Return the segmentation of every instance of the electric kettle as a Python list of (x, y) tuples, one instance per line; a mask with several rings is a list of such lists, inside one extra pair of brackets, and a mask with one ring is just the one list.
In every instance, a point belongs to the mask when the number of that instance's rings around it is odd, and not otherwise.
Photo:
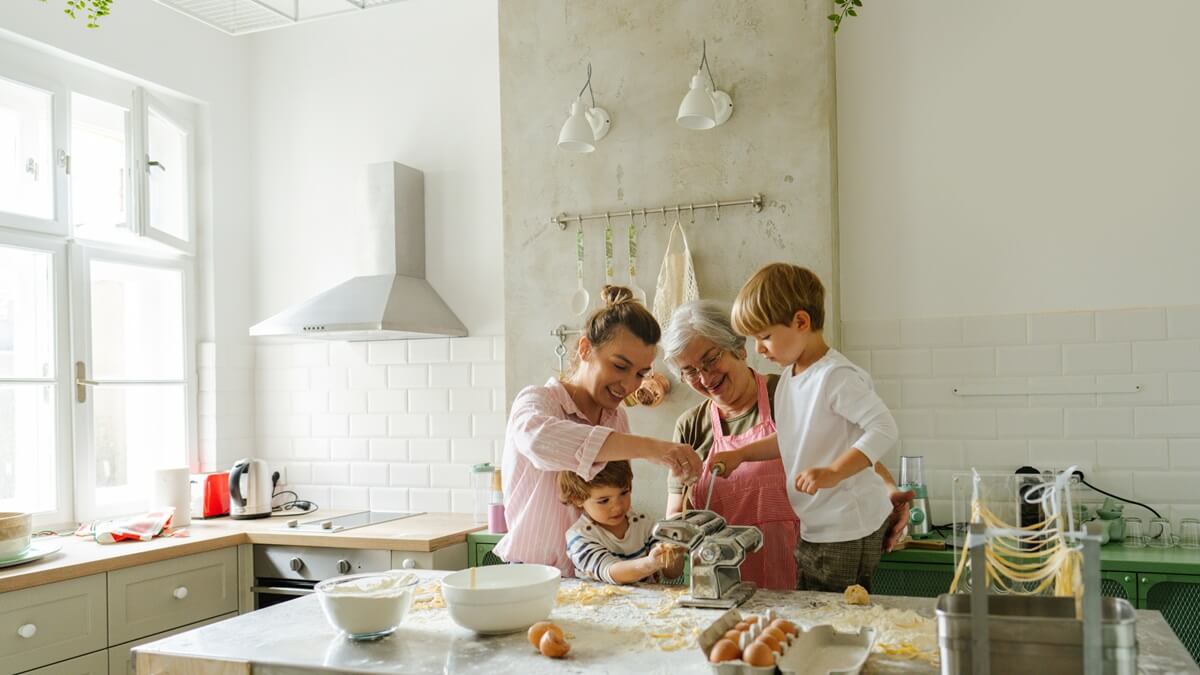
[(271, 506), (273, 487), (271, 475), (267, 464), (264, 460), (250, 459), (241, 459), (236, 461), (229, 475), (230, 515), (232, 519), (252, 519), (269, 517), (272, 512)]

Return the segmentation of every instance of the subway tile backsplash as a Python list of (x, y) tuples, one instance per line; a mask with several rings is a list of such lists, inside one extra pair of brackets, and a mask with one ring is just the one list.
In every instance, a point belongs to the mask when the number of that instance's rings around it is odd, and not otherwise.
[(501, 336), (364, 343), (309, 343), (258, 345), (254, 378), (256, 455), (284, 471), (290, 489), (330, 509), (374, 509), (471, 512), (473, 495), (469, 487), (469, 467), (475, 463), (500, 461), (505, 426), (503, 349)]
[[(971, 469), (1010, 471), (1026, 463), (1043, 469), (1080, 463), (1094, 485), (1149, 504), (1177, 520), (1200, 513), (1200, 399), (1200, 307), (1154, 307), (1138, 309), (881, 321), (845, 321), (842, 326), (847, 356), (872, 373), (879, 392), (894, 410), (902, 441), (885, 462), (895, 472), (900, 454), (924, 455), (935, 520), (950, 521), (952, 476)], [(1088, 490), (1084, 494), (1086, 501), (1099, 501), (1103, 497)], [(1147, 516), (1139, 507), (1126, 506), (1129, 514)]]

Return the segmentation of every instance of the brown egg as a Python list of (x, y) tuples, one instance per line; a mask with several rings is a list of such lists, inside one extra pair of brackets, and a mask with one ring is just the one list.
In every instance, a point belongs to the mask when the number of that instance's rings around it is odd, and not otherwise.
[(563, 638), (560, 631), (548, 630), (542, 636), (539, 646), (539, 650), (544, 656), (552, 658), (563, 658), (570, 650), (570, 646)]
[(734, 629), (740, 631), (744, 632), (750, 628), (752, 624), (745, 621), (741, 621), (735, 625)]
[(528, 629), (527, 637), (531, 645), (536, 649), (540, 649), (541, 642), (546, 632), (554, 632), (559, 640), (563, 640), (564, 636), (563, 631), (555, 624), (549, 621), (542, 621), (534, 624)]
[(756, 642), (760, 642), (765, 644), (776, 654), (781, 653), (782, 649), (782, 646), (779, 640), (767, 634), (762, 634), (756, 640)]
[(748, 664), (755, 667), (766, 667), (775, 665), (776, 659), (776, 655), (766, 643), (760, 641), (756, 641), (747, 648), (743, 656), (743, 660)]
[(742, 619), (743, 621), (751, 624), (758, 624), (760, 621), (760, 617), (756, 615), (748, 615)]
[(709, 659), (711, 663), (718, 663), (737, 660), (741, 657), (741, 651), (735, 643), (728, 639), (722, 639), (715, 643), (710, 652)]
[(774, 639), (782, 644), (786, 644), (787, 635), (784, 631), (777, 627), (773, 626), (770, 626), (763, 630), (763, 636), (769, 636), (774, 638)]
[(743, 632), (736, 629), (731, 629), (724, 634), (723, 638), (727, 639), (736, 644)]
[(798, 635), (798, 630), (793, 623), (785, 619), (776, 619), (770, 626), (777, 628), (785, 633), (793, 635)]

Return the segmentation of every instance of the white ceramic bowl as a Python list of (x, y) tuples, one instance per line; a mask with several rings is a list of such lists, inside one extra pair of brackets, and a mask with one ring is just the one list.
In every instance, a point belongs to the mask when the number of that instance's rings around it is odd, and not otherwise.
[(502, 634), (525, 630), (534, 623), (546, 619), (553, 609), (560, 581), (560, 571), (556, 567), (534, 564), (489, 565), (476, 568), (473, 589), (470, 569), (447, 575), (442, 582), (442, 592), (453, 620), (460, 626), (482, 634)]
[(416, 575), (394, 570), (389, 572), (359, 574), (333, 578), (318, 583), (315, 588), (320, 604), (330, 624), (354, 640), (372, 640), (381, 638), (391, 633), (401, 624), (411, 605), (417, 580)]
[(15, 558), (29, 548), (31, 543), (32, 525), (31, 514), (16, 512), (0, 512), (0, 560)]

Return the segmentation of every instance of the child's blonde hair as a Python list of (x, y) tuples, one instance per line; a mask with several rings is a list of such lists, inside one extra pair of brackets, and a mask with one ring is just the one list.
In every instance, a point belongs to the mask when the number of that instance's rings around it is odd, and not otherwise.
[(772, 263), (758, 270), (743, 286), (737, 296), (732, 309), (732, 325), (741, 335), (753, 335), (772, 325), (790, 325), (797, 311), (802, 310), (809, 314), (813, 331), (823, 330), (825, 289), (818, 276), (809, 269), (785, 263)]
[(621, 489), (632, 488), (632, 470), (629, 462), (624, 460), (610, 461), (591, 481), (587, 481), (573, 471), (561, 471), (559, 477), (560, 501), (565, 504), (580, 505), (590, 497), (591, 489), (599, 487), (615, 487)]

